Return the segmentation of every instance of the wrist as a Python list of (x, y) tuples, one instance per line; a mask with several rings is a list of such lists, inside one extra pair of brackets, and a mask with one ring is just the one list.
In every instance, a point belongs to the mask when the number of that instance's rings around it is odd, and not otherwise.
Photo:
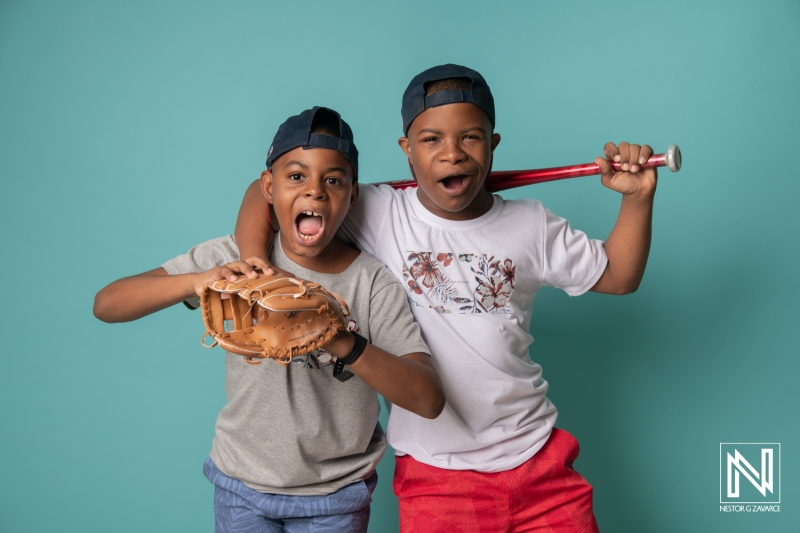
[(644, 206), (648, 207), (653, 205), (655, 190), (649, 192), (641, 192), (639, 191), (631, 193), (622, 193), (622, 201), (627, 204), (632, 205), (640, 206)]
[(352, 333), (344, 330), (340, 330), (335, 337), (324, 346), (324, 350), (326, 351), (338, 359), (340, 359), (348, 355), (352, 349), (355, 343), (355, 339)]
[(186, 284), (183, 291), (184, 295), (183, 300), (196, 296), (201, 296), (202, 290), (205, 285), (202, 281), (201, 277), (203, 273), (186, 274)]

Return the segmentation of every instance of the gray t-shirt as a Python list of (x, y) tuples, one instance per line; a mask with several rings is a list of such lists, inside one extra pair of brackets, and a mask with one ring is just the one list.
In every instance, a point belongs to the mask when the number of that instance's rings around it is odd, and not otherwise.
[[(259, 365), (248, 365), (242, 356), (226, 353), (226, 393), (228, 402), (219, 413), (210, 456), (221, 471), (260, 492), (293, 495), (324, 495), (369, 476), (376, 467), (386, 448), (386, 438), (378, 421), (379, 405), (377, 393), (356, 375), (343, 383), (334, 378), (329, 354), (320, 350), (307, 356), (296, 358), (290, 366), (282, 366), (271, 360), (265, 360)], [(271, 259), (277, 267), (293, 273), (297, 277), (317, 282), (340, 295), (348, 304), (350, 311), (348, 330), (359, 332), (372, 344), (397, 355), (429, 351), (409, 310), (404, 290), (383, 264), (365, 252), (361, 253), (345, 271), (339, 274), (324, 274), (308, 270), (287, 259), (276, 237)], [(163, 267), (171, 275), (204, 271), (239, 259), (239, 250), (231, 235), (208, 241), (165, 263)], [(198, 300), (186, 302), (196, 308)]]

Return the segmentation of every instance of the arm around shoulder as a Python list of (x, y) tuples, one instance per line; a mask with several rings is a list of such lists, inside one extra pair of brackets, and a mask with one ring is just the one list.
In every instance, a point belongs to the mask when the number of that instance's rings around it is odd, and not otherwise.
[(262, 193), (260, 180), (255, 180), (248, 188), (241, 204), (236, 223), (234, 235), (242, 258), (254, 258), (264, 262), (264, 266), (259, 265), (265, 272), (273, 267), (269, 261), (269, 251), (276, 233), (269, 221), (267, 210), (271, 208)]

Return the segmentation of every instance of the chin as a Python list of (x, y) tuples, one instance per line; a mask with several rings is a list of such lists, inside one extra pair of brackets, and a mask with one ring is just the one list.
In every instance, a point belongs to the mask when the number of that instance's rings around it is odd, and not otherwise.
[(471, 201), (460, 201), (449, 199), (446, 201), (437, 201), (435, 198), (434, 201), (439, 208), (443, 210), (448, 212), (455, 213), (462, 211), (470, 205)]
[(477, 189), (473, 191), (467, 191), (457, 196), (449, 196), (440, 194), (430, 195), (427, 196), (438, 206), (442, 209), (449, 212), (459, 212), (469, 207), (476, 199), (479, 195), (481, 189)]
[(299, 242), (297, 235), (286, 235), (281, 240), (281, 245), (285, 253), (290, 251), (293, 256), (310, 258), (319, 255), (324, 249), (327, 243), (324, 239), (321, 239), (312, 245)]
[(292, 247), (292, 251), (298, 256), (305, 257), (315, 257), (321, 254), (327, 245), (327, 243), (323, 244), (319, 243), (311, 246), (302, 245), (298, 243), (294, 243)]

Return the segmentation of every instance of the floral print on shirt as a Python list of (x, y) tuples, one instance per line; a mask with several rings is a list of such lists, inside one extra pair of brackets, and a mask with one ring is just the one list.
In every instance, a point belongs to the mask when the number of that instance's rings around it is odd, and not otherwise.
[[(516, 268), (511, 259), (501, 259), (485, 254), (464, 254), (421, 252), (410, 252), (402, 267), (410, 302), (413, 306), (430, 308), (439, 313), (448, 314), (455, 312), (462, 314), (475, 313), (509, 314), (512, 310), (509, 304), (514, 285)], [(467, 265), (474, 279), (459, 279), (464, 277), (463, 263)], [(428, 305), (423, 305), (426, 298)]]

